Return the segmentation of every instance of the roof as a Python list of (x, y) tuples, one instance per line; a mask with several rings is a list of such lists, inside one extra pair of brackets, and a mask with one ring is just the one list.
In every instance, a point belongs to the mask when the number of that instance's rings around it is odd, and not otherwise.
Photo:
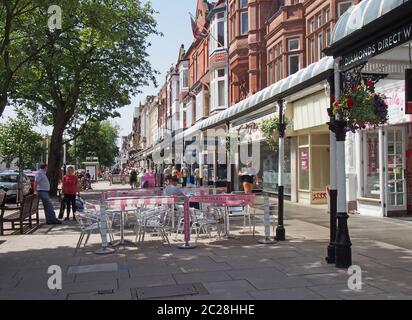
[(292, 90), (329, 70), (333, 69), (333, 65), (334, 61), (332, 57), (325, 57), (318, 62), (313, 64), (312, 64), (305, 68), (300, 70), (296, 73), (274, 84), (243, 100), (231, 107), (221, 112), (202, 121), (199, 129), (206, 129), (233, 119), (240, 114), (255, 110), (260, 104), (261, 108), (265, 105), (269, 104), (272, 99), (278, 97), (287, 97)]
[(354, 32), (363, 28), (370, 23), (396, 8), (411, 0), (363, 0), (362, 2), (349, 8), (340, 18), (335, 26), (332, 38), (332, 44), (333, 44), (345, 38)]

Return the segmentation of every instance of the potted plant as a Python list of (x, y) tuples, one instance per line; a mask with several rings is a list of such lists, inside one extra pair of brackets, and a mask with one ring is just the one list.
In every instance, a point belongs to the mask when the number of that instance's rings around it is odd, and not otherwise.
[[(259, 127), (262, 132), (265, 139), (271, 150), (277, 150), (278, 146), (279, 138), (279, 129), (281, 124), (278, 117), (276, 116), (263, 120), (261, 123)], [(284, 124), (286, 129), (289, 125), (290, 123), (288, 119), (288, 118), (284, 117)]]
[(375, 83), (370, 80), (367, 81), (355, 86), (348, 92), (344, 92), (333, 104), (332, 109), (328, 109), (329, 114), (336, 117), (337, 115), (339, 120), (345, 121), (348, 129), (353, 132), (359, 129), (364, 129), (368, 127), (376, 127), (387, 123), (388, 119), (388, 106), (385, 100), (387, 98), (383, 95), (375, 92)]

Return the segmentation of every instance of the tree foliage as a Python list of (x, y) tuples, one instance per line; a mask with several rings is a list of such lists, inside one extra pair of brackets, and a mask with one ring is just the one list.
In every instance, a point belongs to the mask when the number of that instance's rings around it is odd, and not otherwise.
[[(46, 22), (42, 28), (40, 22), (36, 23), (43, 31), (41, 37), (47, 38), (47, 43), (53, 43), (46, 46), (22, 69), (24, 76), (18, 78), (12, 92), (12, 97), (16, 103), (23, 105), (33, 111), (43, 124), (53, 126), (49, 158), (49, 177), (51, 181), (51, 193), (56, 193), (62, 159), (63, 132), (75, 135), (77, 126), (92, 120), (100, 121), (113, 117), (119, 116), (117, 109), (130, 103), (131, 95), (138, 93), (141, 87), (155, 81), (155, 72), (148, 61), (147, 49), (149, 45), (148, 39), (149, 35), (158, 34), (156, 22), (153, 16), (155, 12), (149, 3), (143, 3), (138, 0), (119, 0), (105, 1), (85, 0), (81, 1), (59, 0), (63, 12), (62, 30), (50, 31)], [(41, 21), (47, 21), (47, 8), (42, 8), (36, 17)]]
[(76, 157), (79, 163), (86, 161), (86, 158), (90, 156), (94, 156), (99, 158), (99, 164), (103, 167), (109, 167), (113, 165), (118, 154), (119, 150), (117, 146), (117, 142), (119, 135), (120, 128), (116, 125), (113, 125), (109, 122), (90, 121), (85, 125), (81, 135), (76, 139), (75, 143), (72, 143), (68, 149), (69, 158), (72, 163), (76, 163)]
[(0, 124), (0, 157), (6, 164), (10, 164), (13, 160), (17, 159), (17, 166), (22, 169), (30, 168), (34, 167), (41, 157), (42, 149), (42, 143), (43, 139), (40, 134), (32, 130), (33, 124), (31, 120), (20, 112), (18, 112), (17, 117), (12, 119), (10, 118), (6, 124)]
[(29, 64), (46, 46), (51, 44), (56, 39), (52, 36), (48, 38), (44, 37), (44, 28), (47, 24), (47, 17), (40, 12), (46, 8), (51, 4), (51, 0), (0, 0), (0, 117), (8, 103), (10, 94), (13, 89), (16, 78), (23, 75), (22, 71), (23, 67)]

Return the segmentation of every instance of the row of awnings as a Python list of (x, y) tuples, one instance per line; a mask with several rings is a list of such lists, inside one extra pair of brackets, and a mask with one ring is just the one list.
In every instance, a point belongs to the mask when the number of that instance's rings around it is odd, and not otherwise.
[(238, 118), (240, 115), (255, 111), (292, 94), (306, 87), (308, 87), (319, 82), (319, 79), (326, 79), (327, 74), (333, 70), (334, 60), (332, 57), (325, 57), (318, 62), (314, 63), (292, 75), (280, 81), (239, 102), (233, 106), (222, 111), (204, 120), (197, 123), (188, 129), (176, 136), (176, 140), (177, 140), (189, 137), (198, 132), (224, 124)]

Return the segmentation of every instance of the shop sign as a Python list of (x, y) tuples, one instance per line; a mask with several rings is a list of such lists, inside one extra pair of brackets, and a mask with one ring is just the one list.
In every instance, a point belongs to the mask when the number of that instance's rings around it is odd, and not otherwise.
[(389, 33), (373, 42), (363, 47), (362, 47), (351, 53), (342, 57), (341, 65), (344, 69), (348, 69), (368, 60), (373, 57), (383, 53), (384, 52), (399, 46), (402, 44), (412, 40), (412, 23), (409, 24)]
[(303, 171), (307, 171), (309, 170), (308, 159), (309, 159), (308, 150), (301, 150), (300, 163), (301, 161), (301, 170)]

